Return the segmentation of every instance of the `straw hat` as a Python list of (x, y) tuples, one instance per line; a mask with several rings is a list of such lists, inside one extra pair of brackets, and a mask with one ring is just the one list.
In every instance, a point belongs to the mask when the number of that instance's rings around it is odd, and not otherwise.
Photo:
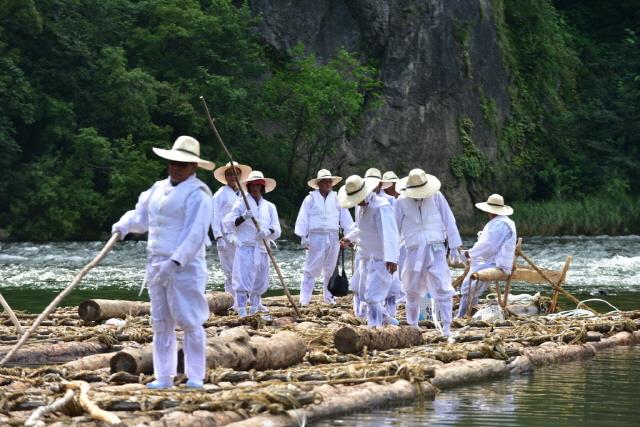
[(325, 179), (332, 179), (332, 186), (333, 186), (340, 182), (342, 178), (338, 176), (333, 176), (329, 170), (325, 169), (322, 169), (317, 172), (317, 177), (308, 181), (309, 188), (310, 187), (318, 190), (318, 181)]
[(195, 138), (188, 136), (179, 136), (175, 141), (172, 148), (169, 150), (153, 147), (153, 152), (157, 155), (165, 159), (172, 161), (191, 163), (197, 163), (199, 167), (208, 170), (213, 170), (215, 166), (214, 163), (200, 158), (200, 144)]
[(365, 199), (368, 194), (376, 188), (378, 184), (378, 180), (364, 179), (357, 175), (353, 175), (346, 179), (345, 185), (340, 188), (337, 197), (340, 207), (349, 208), (353, 207)]
[[(213, 173), (216, 180), (226, 185), (227, 181), (225, 177), (225, 173), (231, 166), (231, 162), (228, 162), (227, 164), (216, 169)], [(252, 170), (250, 166), (240, 164), (234, 161), (233, 163), (235, 167), (241, 171), (238, 178), (239, 181), (246, 180)]]
[(379, 184), (382, 179), (382, 174), (379, 169), (375, 168), (369, 168), (366, 172), (364, 176), (364, 179), (372, 181), (376, 183), (376, 187)]
[(397, 175), (392, 171), (388, 171), (383, 174), (381, 182), (383, 183), (382, 188), (383, 189), (389, 188), (390, 187), (394, 185), (399, 179)]
[(498, 194), (492, 194), (487, 200), (487, 202), (482, 202), (474, 204), (480, 210), (498, 215), (509, 215), (513, 214), (513, 210), (511, 207), (504, 204), (504, 200), (502, 196)]
[(435, 176), (425, 173), (425, 171), (421, 169), (414, 169), (410, 171), (408, 176), (398, 181), (396, 187), (402, 190), (402, 193), (408, 197), (416, 199), (421, 199), (429, 197), (435, 194), (440, 189), (441, 185), (440, 181)]
[(271, 192), (275, 189), (276, 185), (276, 181), (271, 178), (265, 178), (261, 171), (253, 170), (246, 179), (241, 181), (241, 184), (244, 190), (247, 191), (247, 184), (254, 182), (257, 183), (265, 185), (265, 193)]

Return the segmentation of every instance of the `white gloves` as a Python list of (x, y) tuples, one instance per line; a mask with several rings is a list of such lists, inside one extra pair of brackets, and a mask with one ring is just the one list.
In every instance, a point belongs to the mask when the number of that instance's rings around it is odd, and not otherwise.
[(464, 264), (466, 261), (463, 256), (460, 252), (458, 247), (454, 248), (450, 248), (449, 260), (452, 265), (459, 264)]
[(227, 244), (224, 238), (225, 237), (221, 237), (216, 240), (217, 251), (225, 250), (227, 248)]
[(252, 218), (254, 218), (254, 216), (253, 212), (249, 209), (247, 209), (242, 215), (243, 219), (245, 220), (249, 220)]
[(123, 240), (125, 237), (127, 233), (119, 226), (117, 225), (113, 225), (112, 228), (111, 232), (112, 234), (119, 233), (120, 235), (120, 240)]
[(301, 237), (301, 246), (308, 250), (309, 247), (309, 240), (306, 236), (302, 236), (304, 237)]
[(174, 273), (178, 266), (173, 260), (169, 259), (159, 264), (158, 271), (154, 280), (155, 283), (164, 287), (166, 287), (169, 283), (173, 277)]
[(262, 228), (257, 234), (258, 238), (263, 239), (268, 239), (271, 235), (272, 234), (270, 230), (265, 228)]

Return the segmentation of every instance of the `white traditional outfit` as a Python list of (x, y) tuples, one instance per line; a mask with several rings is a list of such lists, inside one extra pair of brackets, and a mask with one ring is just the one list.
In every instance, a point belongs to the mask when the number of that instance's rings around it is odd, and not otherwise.
[[(269, 280), (269, 258), (263, 240), (269, 244), (280, 237), (281, 231), (277, 210), (274, 204), (261, 197), (257, 201), (248, 194), (247, 199), (253, 218), (259, 223), (262, 235), (257, 230), (251, 219), (245, 219), (247, 209), (243, 200), (238, 200), (223, 220), (224, 229), (228, 232), (233, 232), (236, 246), (232, 277), (233, 288), (236, 294), (239, 317), (247, 316), (246, 306), (248, 301), (250, 305), (250, 314), (265, 310), (261, 303), (261, 296), (268, 290)], [(275, 187), (275, 181), (264, 177), (261, 171), (253, 171), (246, 180), (241, 183), (246, 189), (246, 183), (262, 182), (265, 187), (265, 192), (272, 191)]]
[[(113, 225), (112, 232), (119, 232), (122, 238), (129, 233), (148, 233), (147, 251), (148, 255), (145, 279), (150, 294), (153, 337), (153, 363), (156, 380), (149, 386), (160, 388), (171, 387), (177, 370), (176, 325), (184, 331), (184, 370), (189, 380), (188, 384), (195, 387), (201, 386), (205, 375), (205, 333), (202, 325), (209, 317), (209, 308), (205, 296), (205, 287), (207, 279), (207, 267), (205, 257), (205, 244), (211, 219), (211, 193), (208, 187), (194, 175), (174, 185), (169, 178), (155, 183), (151, 188), (140, 195), (135, 209), (124, 214), (120, 220)], [(199, 159), (199, 143), (191, 137), (180, 136), (175, 142), (172, 150), (153, 149), (159, 156), (174, 161), (196, 163), (206, 169), (213, 169), (213, 163)]]
[[(400, 238), (399, 258), (397, 271), (392, 276), (392, 283), (388, 294), (385, 300), (384, 305), (386, 313), (385, 322), (391, 324), (397, 325), (399, 323), (396, 318), (397, 304), (406, 301), (400, 278), (400, 274), (406, 253), (406, 250), (402, 238)], [(397, 202), (396, 197), (386, 193), (384, 190), (395, 185), (399, 179), (393, 171), (387, 171), (382, 175), (380, 192), (376, 193), (387, 200), (394, 210)]]
[(444, 334), (448, 336), (452, 315), (452, 299), (454, 292), (451, 282), (451, 274), (446, 257), (446, 244), (450, 247), (452, 254), (456, 254), (462, 243), (453, 214), (444, 196), (439, 192), (440, 182), (435, 176), (429, 175), (420, 169), (413, 169), (401, 185), (406, 187), (405, 194), (399, 198), (396, 207), (396, 219), (407, 252), (401, 275), (404, 290), (406, 294), (406, 313), (408, 325), (417, 326), (421, 301), (428, 292), (436, 302), (441, 316)]
[(332, 186), (341, 181), (341, 177), (333, 176), (326, 168), (318, 171), (317, 178), (308, 181), (308, 185), (315, 189), (304, 199), (295, 224), (295, 234), (301, 238), (301, 244), (307, 248), (300, 290), (300, 305), (310, 304), (315, 280), (319, 276), (323, 276), (323, 300), (327, 303), (333, 302), (334, 298), (328, 290), (329, 281), (335, 269), (340, 248), (339, 239), (339, 232), (341, 228), (346, 235), (356, 227), (349, 211), (338, 204), (336, 191), (330, 191), (325, 198), (318, 189), (318, 181), (324, 179), (332, 179)]
[(363, 179), (358, 176), (351, 176), (340, 190), (338, 197), (341, 206), (348, 208), (357, 204), (364, 200), (364, 205), (357, 208), (356, 228), (344, 238), (350, 241), (357, 241), (358, 245), (357, 266), (357, 274), (352, 279), (352, 289), (354, 293), (354, 310), (358, 316), (366, 314), (368, 326), (374, 327), (383, 325), (385, 311), (383, 304), (389, 292), (392, 280), (392, 275), (387, 269), (386, 263), (392, 263), (397, 265), (399, 254), (399, 236), (392, 209), (388, 202), (371, 191), (379, 184), (374, 181)]
[(513, 214), (513, 209), (505, 205), (502, 196), (493, 193), (486, 202), (479, 203), (475, 206), (482, 210), (496, 215), (486, 224), (474, 246), (466, 252), (470, 258), (471, 264), (469, 272), (465, 278), (461, 287), (461, 298), (457, 317), (465, 316), (470, 308), (477, 303), (478, 299), (484, 292), (488, 286), (489, 282), (471, 280), (471, 275), (478, 271), (490, 268), (499, 268), (507, 274), (511, 274), (515, 253), (517, 235), (515, 223), (507, 216)]
[[(233, 233), (225, 232), (222, 222), (224, 217), (230, 212), (234, 204), (241, 199), (240, 192), (227, 183), (225, 176), (225, 172), (232, 166), (230, 162), (224, 166), (219, 168), (214, 171), (214, 178), (225, 185), (218, 189), (213, 197), (213, 206), (211, 228), (216, 245), (221, 268), (225, 276), (224, 290), (234, 296), (234, 309), (236, 308), (235, 293), (232, 284), (232, 273), (236, 247), (233, 237)], [(240, 171), (238, 175), (238, 180), (241, 181), (247, 178), (252, 169), (248, 166), (239, 164), (234, 161), (234, 167)]]

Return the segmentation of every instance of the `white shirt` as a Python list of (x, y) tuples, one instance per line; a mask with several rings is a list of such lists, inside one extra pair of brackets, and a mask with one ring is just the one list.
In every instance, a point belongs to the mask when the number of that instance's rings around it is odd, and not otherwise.
[(295, 234), (303, 238), (307, 237), (311, 231), (319, 231), (320, 224), (312, 224), (311, 216), (312, 209), (317, 208), (316, 204), (320, 202), (325, 204), (321, 207), (325, 210), (336, 209), (331, 217), (336, 219), (336, 223), (329, 226), (324, 225), (325, 231), (338, 231), (339, 227), (346, 234), (353, 230), (355, 224), (348, 209), (340, 207), (337, 201), (336, 192), (332, 191), (328, 194), (326, 198), (321, 195), (319, 190), (315, 190), (305, 197), (297, 217), (295, 227)]
[(213, 206), (211, 228), (215, 239), (224, 236), (223, 223), (223, 218), (229, 213), (236, 202), (241, 199), (238, 191), (234, 191), (229, 185), (225, 185), (218, 189), (213, 197)]

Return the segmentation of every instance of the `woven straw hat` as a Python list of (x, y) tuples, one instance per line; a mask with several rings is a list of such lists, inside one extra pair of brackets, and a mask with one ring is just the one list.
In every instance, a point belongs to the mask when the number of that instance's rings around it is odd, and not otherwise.
[(399, 179), (397, 175), (392, 171), (388, 171), (383, 174), (381, 182), (383, 183), (382, 188), (383, 189), (389, 188), (390, 187), (394, 185)]
[(375, 168), (369, 168), (366, 172), (364, 176), (364, 179), (369, 180), (376, 183), (376, 187), (379, 184), (382, 179), (382, 174), (379, 169)]
[(504, 200), (502, 196), (498, 194), (492, 194), (487, 200), (487, 202), (482, 202), (474, 204), (480, 210), (498, 215), (505, 215), (507, 216), (513, 214), (513, 210), (511, 207), (504, 204)]
[(271, 192), (275, 189), (276, 185), (276, 181), (271, 178), (265, 178), (262, 172), (254, 170), (249, 175), (246, 179), (241, 181), (242, 188), (247, 192), (247, 184), (254, 182), (257, 183), (265, 185), (265, 193)]
[(191, 163), (197, 163), (199, 167), (208, 170), (213, 170), (215, 166), (214, 163), (200, 158), (200, 144), (195, 138), (188, 136), (179, 136), (175, 141), (171, 149), (169, 150), (153, 147), (153, 152), (160, 157), (172, 161)]
[(376, 188), (378, 184), (378, 180), (364, 179), (357, 175), (348, 176), (344, 186), (342, 186), (338, 192), (337, 198), (341, 207), (348, 208), (353, 207), (365, 199), (368, 194)]
[(340, 182), (342, 178), (338, 176), (333, 176), (329, 170), (325, 169), (322, 169), (317, 172), (317, 177), (308, 181), (309, 188), (310, 187), (318, 190), (318, 181), (325, 179), (332, 179), (332, 186), (333, 186)]
[[(227, 181), (225, 177), (225, 173), (231, 166), (231, 162), (228, 162), (227, 164), (216, 169), (213, 173), (216, 180), (226, 185)], [(252, 169), (250, 166), (240, 164), (234, 161), (233, 163), (236, 169), (240, 169), (240, 173), (237, 180), (241, 181), (247, 179), (248, 175), (251, 173)]]
[(416, 199), (423, 199), (432, 196), (440, 189), (441, 185), (440, 181), (435, 176), (428, 174), (423, 169), (412, 169), (408, 176), (398, 181), (396, 186), (402, 193), (408, 197)]

